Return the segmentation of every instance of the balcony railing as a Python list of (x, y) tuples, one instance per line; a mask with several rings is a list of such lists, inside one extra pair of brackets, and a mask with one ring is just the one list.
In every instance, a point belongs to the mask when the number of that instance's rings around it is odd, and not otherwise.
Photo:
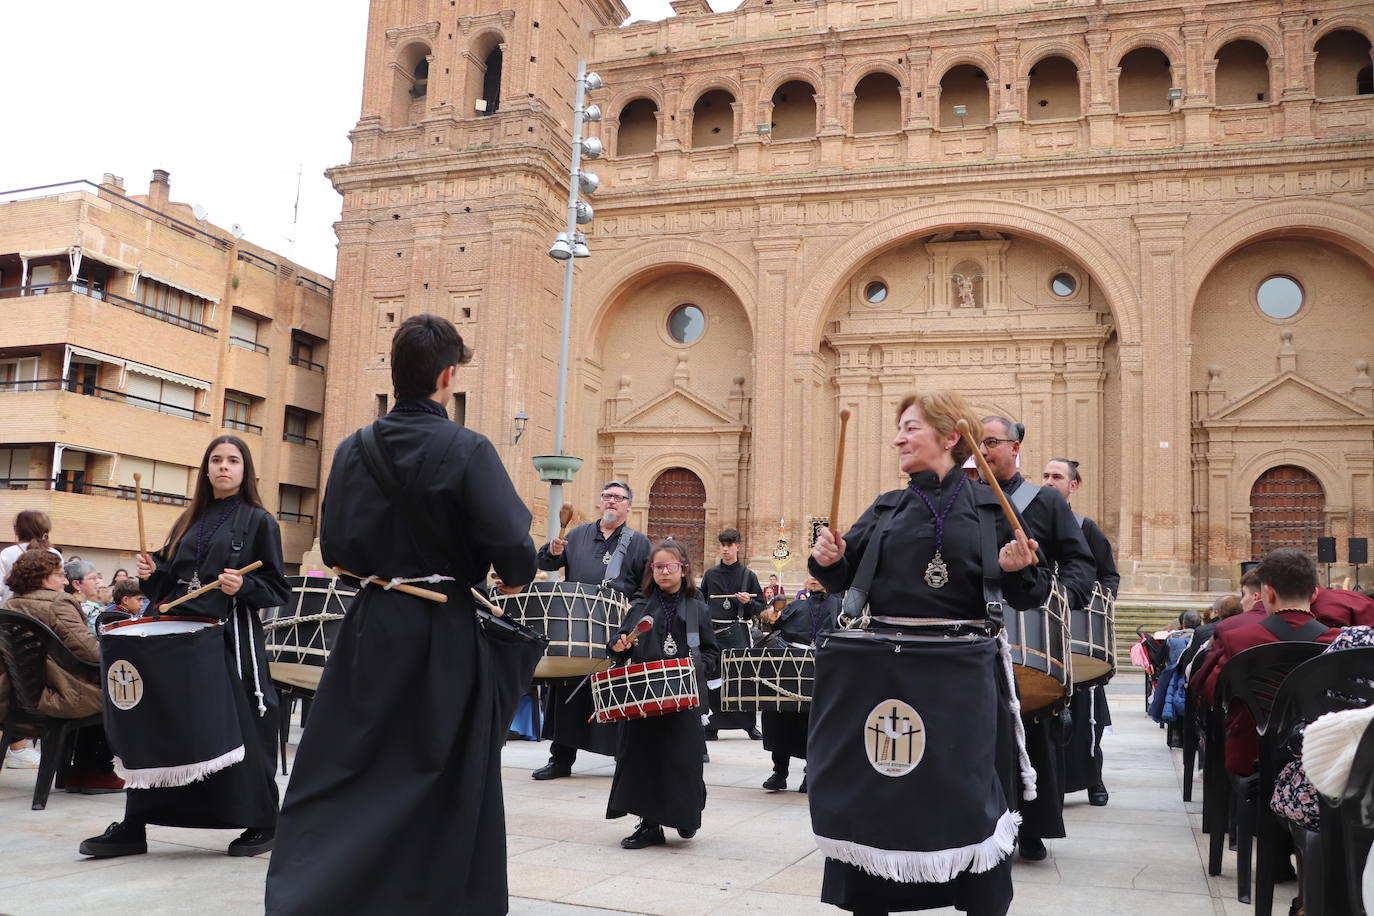
[(291, 355), (288, 360), (290, 365), (300, 367), (310, 371), (324, 373), (325, 369), (324, 365), (302, 357)]
[(0, 478), (0, 489), (9, 490), (44, 490), (51, 489), (52, 483), (51, 478)]
[(46, 294), (67, 292), (79, 294), (123, 308), (208, 336), (217, 336), (218, 329), (178, 314), (112, 293), (81, 281), (49, 284), (31, 284), (27, 286), (0, 288), (0, 299), (34, 296)]
[(105, 400), (122, 403), (142, 409), (203, 422), (210, 420), (209, 413), (125, 393), (121, 391), (87, 384), (77, 379), (40, 379), (36, 380), (16, 380), (0, 382), (0, 393), (22, 393), (38, 391), (64, 390)]
[(244, 421), (226, 417), (223, 425), (227, 428), (261, 435), (263, 430), (263, 426), (254, 424)]
[(283, 434), (283, 441), (285, 442), (319, 448), (320, 444), (319, 439), (288, 432)]
[(295, 513), (283, 511), (277, 512), (277, 518), (282, 521), (297, 523), (308, 523), (313, 524), (314, 520), (314, 516), (300, 513)]
[(231, 345), (265, 354), (269, 353), (269, 347), (265, 345), (260, 344), (253, 340), (236, 336), (230, 336), (229, 340)]
[[(55, 481), (49, 478), (0, 478), (0, 490), (40, 490), (75, 493), (81, 495), (91, 495), (126, 500), (136, 500), (135, 487), (122, 485), (114, 486), (59, 479)], [(190, 498), (184, 495), (144, 489), (142, 493), (142, 501), (155, 504), (183, 507), (189, 504)]]

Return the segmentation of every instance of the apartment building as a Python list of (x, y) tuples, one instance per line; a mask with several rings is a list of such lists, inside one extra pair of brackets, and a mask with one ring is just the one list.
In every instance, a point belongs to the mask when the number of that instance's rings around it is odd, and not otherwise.
[(316, 535), (332, 281), (208, 222), (199, 208), (172, 201), (169, 174), (157, 169), (144, 196), (128, 194), (117, 176), (0, 193), (0, 523), (4, 528), (20, 509), (40, 509), (53, 518), (55, 544), (94, 563), (108, 580), (117, 568), (131, 569), (138, 542), (134, 496), (135, 473), (141, 476), (149, 548), (158, 547), (194, 490), (196, 469), (208, 441), (224, 432), (242, 437), (252, 450), (262, 499), (279, 519), (288, 572), (293, 572)]

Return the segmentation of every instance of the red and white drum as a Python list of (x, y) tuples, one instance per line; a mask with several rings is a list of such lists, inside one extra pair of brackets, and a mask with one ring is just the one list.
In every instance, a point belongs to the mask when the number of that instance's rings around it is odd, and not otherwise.
[(605, 723), (656, 716), (696, 708), (700, 702), (694, 665), (689, 658), (660, 660), (628, 665), (595, 673), (591, 677), (595, 721)]

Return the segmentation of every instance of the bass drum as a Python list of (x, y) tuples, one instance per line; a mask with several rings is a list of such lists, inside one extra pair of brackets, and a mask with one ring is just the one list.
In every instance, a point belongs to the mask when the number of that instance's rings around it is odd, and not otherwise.
[(616, 590), (578, 582), (547, 581), (533, 583), (517, 594), (493, 596), (491, 600), (510, 617), (545, 635), (550, 640), (546, 653), (535, 668), (534, 677), (544, 679), (582, 676), (605, 670), (611, 665), (607, 645), (619, 630), (628, 606), (624, 596)]
[(1069, 646), (1069, 612), (1067, 595), (1055, 581), (1045, 606), (1023, 610), (1004, 606), (1004, 627), (1008, 641), (1023, 712), (1035, 712), (1063, 703), (1068, 697), (1073, 686), (1072, 657)]
[(262, 610), (262, 616), (270, 674), (273, 681), (287, 687), (313, 691), (317, 690), (332, 645), (337, 639), (341, 623), (358, 590), (335, 577), (295, 576), (286, 578), (291, 587), (292, 598), (290, 605)]
[(1072, 674), (1075, 688), (1105, 684), (1113, 677), (1116, 667), (1115, 640), (1115, 599), (1102, 588), (1100, 583), (1096, 583), (1088, 607), (1072, 611), (1070, 617), (1070, 647), (1072, 655)]

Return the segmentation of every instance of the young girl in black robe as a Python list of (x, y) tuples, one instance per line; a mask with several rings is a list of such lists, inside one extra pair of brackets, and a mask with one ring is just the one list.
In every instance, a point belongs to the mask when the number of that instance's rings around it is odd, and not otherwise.
[[(706, 706), (624, 722), (607, 811), (608, 820), (635, 813), (642, 819), (634, 832), (620, 842), (623, 848), (637, 849), (666, 843), (663, 826), (674, 827), (683, 839), (691, 839), (699, 829), (706, 798), (703, 770), (704, 735), (702, 720)], [(718, 670), (719, 653), (708, 610), (693, 584), (689, 559), (681, 543), (668, 538), (655, 546), (642, 588), (642, 596), (633, 603), (620, 632), (609, 647), (622, 663), (636, 663), (693, 656), (699, 688)], [(653, 618), (653, 629), (642, 633), (632, 645), (629, 635), (645, 615)], [(689, 621), (699, 638), (699, 647), (689, 650)]]
[[(253, 856), (272, 849), (278, 806), (275, 766), (278, 700), (269, 676), (260, 609), (285, 604), (291, 595), (284, 575), (279, 527), (259, 497), (252, 457), (246, 444), (236, 436), (222, 435), (211, 441), (203, 457), (192, 501), (173, 527), (165, 547), (151, 555), (138, 555), (138, 575), (153, 608), (218, 580), (220, 587), (174, 608), (176, 616), (199, 616), (223, 619), (224, 657), (244, 746), (243, 760), (182, 787), (127, 790), (125, 818), (80, 845), (81, 854), (100, 858), (146, 853), (145, 825), (247, 829), (228, 846), (230, 856)], [(261, 560), (263, 566), (241, 577), (232, 571)]]

